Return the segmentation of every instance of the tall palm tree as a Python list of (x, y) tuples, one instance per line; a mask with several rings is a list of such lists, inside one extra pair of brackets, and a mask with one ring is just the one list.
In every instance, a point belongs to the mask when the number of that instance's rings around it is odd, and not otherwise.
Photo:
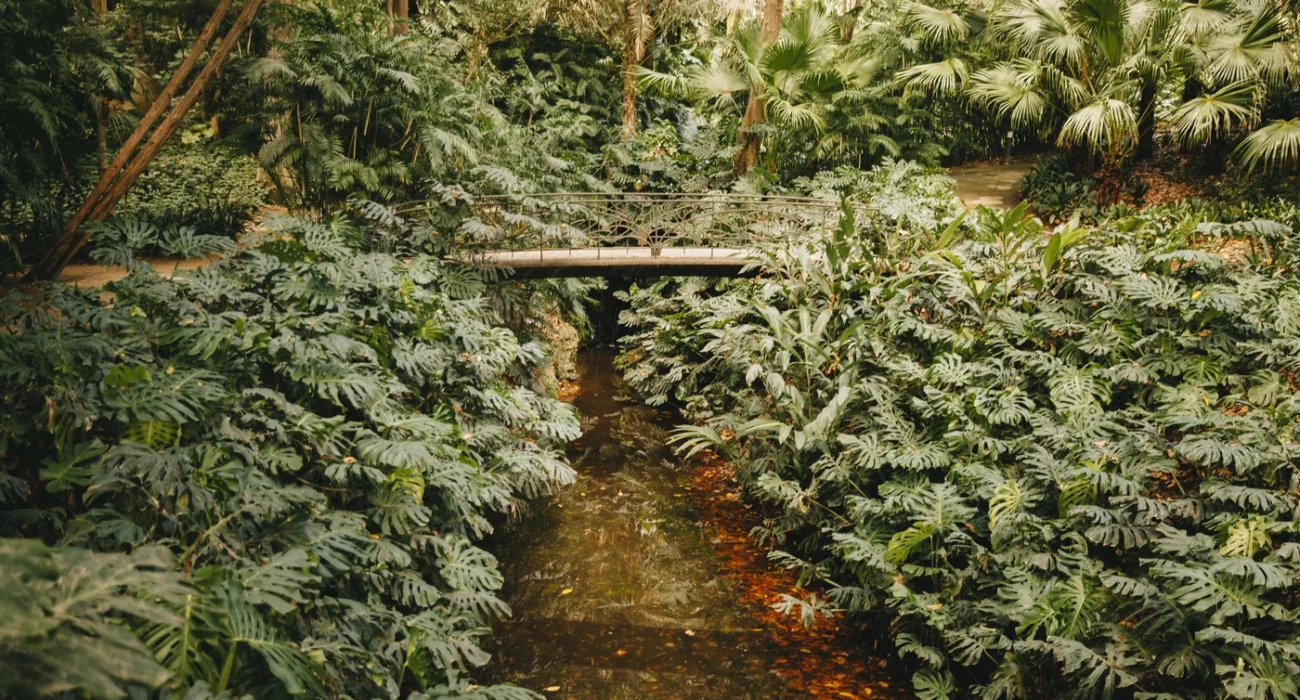
[[(766, 118), (766, 95), (762, 82), (758, 81), (752, 85), (738, 135), (740, 148), (736, 161), (736, 171), (743, 174), (758, 163), (761, 146), (762, 134), (754, 128)], [(760, 50), (772, 45), (779, 39), (784, 11), (784, 0), (765, 0), (758, 34)]]

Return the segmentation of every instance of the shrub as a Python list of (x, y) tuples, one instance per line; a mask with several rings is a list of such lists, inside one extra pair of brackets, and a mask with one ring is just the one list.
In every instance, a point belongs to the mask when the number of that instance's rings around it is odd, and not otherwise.
[[(737, 462), (747, 493), (769, 506), (768, 518), (756, 533), (778, 545), (772, 558), (824, 583), (832, 602), (842, 611), (888, 610), (897, 651), (912, 664), (918, 698), (981, 697), (1296, 698), (1300, 542), (1295, 523), (1300, 400), (1296, 387), (1300, 341), (1300, 286), (1285, 252), (1269, 243), (1294, 234), (1275, 223), (1132, 225), (1088, 231), (1065, 227), (1044, 243), (1042, 228), (1021, 209), (1002, 216), (984, 210), (979, 225), (911, 239), (887, 226), (843, 227), (816, 247), (773, 251), (759, 280), (730, 283), (712, 297), (682, 287), (671, 304), (656, 298), (661, 290), (633, 290), (627, 321), (636, 328), (623, 359), (633, 385), (662, 396), (665, 381), (680, 381), (702, 425), (681, 427), (674, 439), (688, 452), (711, 446)], [(1264, 251), (1250, 267), (1216, 251), (1225, 244)]]
[(1049, 224), (1064, 222), (1078, 212), (1081, 219), (1091, 220), (1097, 217), (1101, 209), (1097, 196), (1098, 181), (1092, 175), (1081, 175), (1076, 172), (1069, 154), (1057, 154), (1038, 161), (1024, 177), (1022, 188), (1023, 198), (1028, 201), (1033, 211)]
[[(507, 700), (532, 697), (518, 688), (472, 687), (472, 672), (489, 658), (476, 642), (508, 608), (496, 594), (503, 582), (493, 557), (472, 542), (492, 529), (492, 516), (575, 478), (556, 447), (578, 436), (578, 423), (571, 407), (525, 388), (544, 351), (502, 327), (476, 273), (395, 245), (393, 227), (410, 230), (389, 216), (384, 226), (359, 226), (345, 218), (280, 224), (273, 241), (175, 281), (141, 271), (109, 287), (114, 299), (53, 284), (40, 290), (44, 304), (32, 305), (14, 292), (4, 300), (5, 331), (0, 340), (0, 535), (57, 544), (73, 560), (85, 552), (138, 552), (151, 545), (170, 550), (170, 557), (139, 562), (182, 573), (189, 592), (157, 601), (167, 614), (139, 620), (145, 604), (94, 609), (130, 651), (143, 644), (166, 672), (100, 680), (138, 695), (162, 679), (177, 693), (313, 697), (463, 696)], [(74, 686), (99, 696), (123, 695), (77, 679), (72, 656), (52, 660)], [(8, 645), (9, 629), (0, 635), (0, 669), (25, 661)], [(34, 563), (17, 576), (58, 576)], [(373, 251), (381, 245), (407, 257)]]
[(178, 137), (167, 144), (115, 209), (117, 214), (134, 216), (162, 229), (192, 227), (202, 234), (234, 237), (243, 232), (266, 202), (269, 189), (258, 181), (259, 166), (253, 157), (240, 154), (226, 147), (192, 136), (188, 138)]
[(794, 181), (793, 187), (796, 191), (813, 196), (834, 199), (844, 198), (856, 204), (864, 205), (888, 221), (920, 231), (942, 227), (964, 208), (954, 193), (954, 180), (943, 171), (911, 161), (885, 158), (883, 163), (866, 170), (845, 166)]
[(163, 230), (143, 219), (131, 215), (115, 217), (105, 222), (95, 222), (86, 225), (93, 233), (91, 259), (100, 264), (123, 266), (134, 270), (142, 264), (137, 258), (138, 253), (155, 254), (190, 259), (205, 258), (211, 254), (232, 252), (235, 246), (232, 240), (221, 236), (198, 234), (193, 227), (186, 226)]

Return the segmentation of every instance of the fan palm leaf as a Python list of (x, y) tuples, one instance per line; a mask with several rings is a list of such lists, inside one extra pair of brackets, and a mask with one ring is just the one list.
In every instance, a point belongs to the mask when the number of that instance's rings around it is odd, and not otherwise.
[(1031, 64), (1027, 65), (1023, 62), (1018, 64), (1005, 63), (977, 72), (972, 78), (969, 93), (973, 100), (990, 108), (998, 118), (1009, 118), (1012, 126), (1018, 128), (1037, 123), (1043, 118), (1047, 105), (1047, 100), (1036, 84), (1037, 73)]
[(1125, 28), (1128, 22), (1130, 13), (1130, 4), (1125, 0), (1078, 0), (1070, 6), (1070, 14), (1072, 21), (1089, 40), (1089, 54), (1094, 57), (1101, 56), (1110, 66), (1117, 66), (1122, 62), (1126, 47)]
[(1248, 135), (1237, 147), (1235, 155), (1246, 168), (1252, 171), (1262, 166), (1265, 170), (1295, 168), (1300, 162), (1300, 117), (1287, 120), (1276, 120)]
[(1225, 132), (1235, 125), (1253, 122), (1259, 116), (1255, 107), (1256, 93), (1254, 84), (1249, 81), (1241, 81), (1227, 86), (1212, 94), (1195, 98), (1181, 105), (1173, 116), (1174, 131), (1179, 141), (1187, 145), (1205, 145), (1215, 136)]
[(1081, 34), (1068, 15), (1065, 3), (1060, 0), (1022, 0), (1007, 6), (997, 17), (993, 27), (994, 33), (1029, 55), (1061, 65), (1077, 66), (1083, 61), (1087, 53), (1086, 38)]
[(1035, 65), (1025, 61), (1026, 70), (1032, 69), (1036, 75), (1036, 79), (1046, 92), (1058, 97), (1067, 108), (1073, 108), (1088, 102), (1091, 94), (1083, 81), (1053, 66)]
[(954, 10), (937, 8), (920, 2), (912, 2), (907, 6), (906, 15), (909, 22), (921, 30), (929, 42), (936, 45), (945, 45), (955, 41), (965, 41), (970, 34), (971, 28), (967, 19)]
[(768, 95), (768, 111), (774, 122), (800, 128), (811, 128), (817, 132), (825, 127), (825, 117), (824, 108), (818, 103), (797, 103), (777, 95)]
[(802, 46), (804, 51), (810, 56), (812, 63), (823, 63), (833, 58), (838, 48), (840, 35), (838, 26), (835, 20), (815, 6), (811, 6), (788, 16), (782, 24), (781, 36), (777, 43), (791, 42)]
[(1179, 5), (1178, 11), (1179, 21), (1182, 29), (1188, 36), (1196, 37), (1212, 33), (1224, 27), (1231, 22), (1232, 4), (1227, 0), (1195, 0), (1195, 2), (1184, 2)]
[(950, 95), (959, 91), (968, 80), (968, 69), (963, 59), (952, 57), (945, 60), (912, 66), (899, 72), (896, 79), (904, 85), (913, 86), (931, 95)]
[(1211, 62), (1206, 70), (1220, 82), (1229, 83), (1274, 73), (1279, 65), (1274, 48), (1283, 38), (1275, 13), (1270, 5), (1264, 5), (1261, 10), (1246, 20), (1240, 30), (1219, 37), (1211, 43), (1207, 54)]
[(1103, 96), (1069, 115), (1062, 127), (1058, 140), (1059, 145), (1068, 146), (1083, 145), (1096, 152), (1121, 151), (1126, 143), (1136, 139), (1138, 127), (1135, 110), (1128, 102), (1111, 96)]

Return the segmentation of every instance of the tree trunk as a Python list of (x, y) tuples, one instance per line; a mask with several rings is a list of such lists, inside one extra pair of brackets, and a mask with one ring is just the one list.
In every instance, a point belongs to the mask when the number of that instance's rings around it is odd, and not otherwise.
[(623, 20), (622, 75), (623, 86), (622, 103), (622, 138), (626, 140), (635, 136), (637, 128), (637, 101), (636, 68), (640, 62), (643, 52), (642, 12), (636, 0), (623, 0), (622, 5)]
[[(1196, 75), (1189, 75), (1185, 80), (1182, 89), (1180, 104), (1184, 104), (1202, 95), (1204, 87)], [(1184, 142), (1179, 145), (1179, 152), (1188, 153), (1188, 145)]]
[(1138, 142), (1136, 150), (1136, 156), (1139, 161), (1151, 158), (1154, 154), (1154, 139), (1156, 126), (1155, 119), (1155, 103), (1157, 95), (1157, 86), (1154, 80), (1142, 80), (1139, 107), (1138, 136)]
[(408, 23), (409, 17), (409, 0), (387, 0), (386, 6), (389, 16), (394, 20), (390, 32), (391, 35), (400, 35), (408, 33), (409, 29)]
[(622, 75), (623, 84), (622, 97), (622, 137), (625, 141), (635, 136), (637, 129), (637, 94), (635, 68), (638, 63), (635, 57), (634, 48), (628, 44), (624, 49)]
[(172, 97), (205, 50), (233, 1), (222, 0), (192, 49), (160, 96), (122, 147), (90, 195), (74, 216), (66, 232), (28, 273), (27, 279), (54, 279), (87, 241), (90, 234), (81, 230), (81, 223), (105, 219), (181, 124), (184, 117), (198, 100), (242, 35), (249, 27), (263, 0), (249, 0), (228, 32), (192, 84), (134, 158), (132, 154), (149, 129), (170, 103)]
[[(101, 174), (108, 169), (107, 140), (106, 126), (111, 116), (108, 105), (108, 101), (101, 96), (96, 111), (95, 134), (98, 169)], [(108, 13), (107, 0), (94, 0), (92, 4), (93, 11), (102, 22), (103, 16)]]
[(91, 216), (97, 220), (106, 218), (121, 198), (179, 127), (185, 116), (201, 96), (239, 40), (242, 34), (247, 31), (263, 0), (248, 0), (229, 31), (181, 99), (160, 125), (135, 159), (92, 212)]
[[(751, 131), (753, 127), (764, 121), (766, 109), (766, 100), (761, 83), (752, 86), (747, 106), (738, 134), (738, 141), (740, 149), (735, 161), (736, 174), (744, 174), (758, 163), (761, 147), (761, 134)], [(779, 37), (784, 4), (784, 0), (765, 0), (760, 33), (760, 45), (762, 49), (774, 43)]]
[[(115, 177), (127, 163), (137, 147), (170, 104), (172, 99), (199, 59), (218, 30), (233, 1), (222, 0), (196, 40), (190, 52), (159, 96), (153, 102), (128, 139), (124, 142), (113, 160), (102, 173), (95, 187), (70, 221), (64, 239), (75, 234), (112, 183)], [(47, 256), (57, 254), (61, 239)], [(60, 264), (54, 274), (62, 268), (65, 263)]]
[(842, 40), (846, 43), (851, 41), (853, 37), (861, 10), (861, 0), (846, 0), (846, 11), (842, 18), (841, 33)]
[(107, 140), (106, 125), (110, 118), (109, 108), (107, 100), (101, 97), (99, 106), (96, 112), (96, 123), (95, 127), (96, 145), (99, 172), (102, 174), (110, 167), (107, 153)]

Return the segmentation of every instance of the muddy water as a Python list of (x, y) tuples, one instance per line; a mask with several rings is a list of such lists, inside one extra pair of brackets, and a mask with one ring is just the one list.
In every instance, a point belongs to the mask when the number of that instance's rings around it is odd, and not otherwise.
[(581, 476), (576, 484), (511, 527), (496, 549), (506, 578), (505, 595), (515, 614), (497, 628), (492, 667), (496, 682), (512, 682), (552, 697), (579, 700), (730, 698), (753, 700), (792, 697), (772, 670), (781, 651), (772, 647), (741, 605), (737, 593), (721, 573), (711, 545), (703, 539), (684, 488), (686, 469), (663, 444), (674, 419), (669, 413), (644, 406), (625, 393), (612, 366), (613, 352), (599, 349), (582, 354), (582, 393), (573, 400), (583, 417), (584, 437), (571, 448), (570, 458)]

